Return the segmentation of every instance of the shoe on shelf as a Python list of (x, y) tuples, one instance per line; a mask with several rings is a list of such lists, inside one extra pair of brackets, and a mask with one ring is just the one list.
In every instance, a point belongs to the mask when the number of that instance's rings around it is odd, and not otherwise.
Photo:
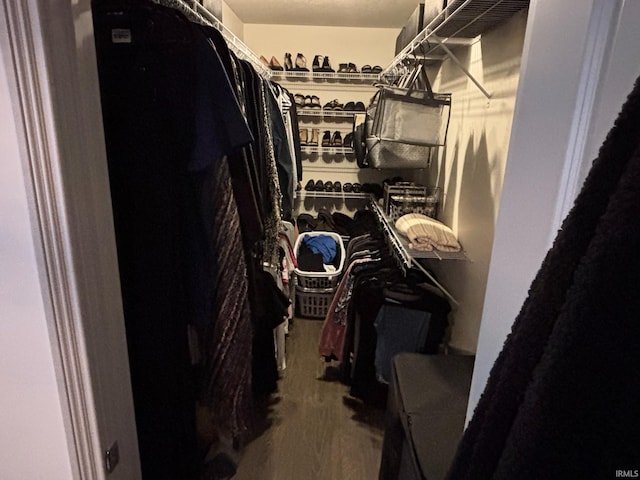
[(285, 70), (293, 70), (293, 67), (291, 53), (285, 53), (284, 64)]
[(350, 73), (359, 73), (355, 64), (352, 63), (348, 63), (348, 68), (347, 72)]
[(314, 190), (317, 191), (324, 191), (324, 183), (321, 181), (323, 180), (317, 180), (314, 186)]
[(348, 101), (344, 106), (344, 110), (347, 111), (354, 111), (355, 109), (355, 103), (352, 101)]
[(332, 133), (328, 130), (324, 131), (324, 132), (321, 144), (324, 147), (328, 147), (332, 145), (331, 134)]
[(336, 99), (335, 99), (325, 104), (323, 108), (326, 110), (343, 110), (344, 107), (342, 103), (341, 105), (338, 100)]
[(342, 147), (342, 137), (340, 132), (336, 130), (331, 138), (331, 146), (338, 147)]
[(358, 183), (354, 183), (353, 186), (353, 193), (360, 193), (361, 189), (361, 184)]
[(348, 64), (346, 63), (340, 63), (339, 66), (338, 73), (347, 73), (348, 71)]
[(332, 73), (336, 71), (332, 68), (331, 67), (329, 59), (329, 57), (325, 56), (323, 60), (323, 62), (320, 71)]
[(319, 128), (313, 128), (312, 130), (312, 134), (310, 139), (308, 139), (307, 146), (318, 146), (319, 138), (319, 132), (320, 132)]
[(373, 67), (371, 72), (375, 74), (378, 74), (382, 72), (382, 67), (381, 67), (377, 65)]
[(305, 96), (301, 94), (295, 94), (294, 97), (294, 99), (296, 106), (300, 107), (304, 107), (305, 103)]
[(299, 130), (300, 142), (300, 146), (305, 146), (309, 145), (308, 140), (308, 129), (304, 128)]
[(344, 192), (349, 193), (353, 191), (353, 185), (350, 183), (348, 182), (344, 184), (343, 189)]
[(310, 107), (320, 109), (321, 107), (320, 101), (319, 97), (313, 95), (309, 98), (311, 98), (311, 102)]
[(369, 65), (364, 65), (361, 70), (362, 73), (364, 74), (368, 74), (372, 73), (372, 67)]
[(260, 60), (267, 68), (271, 68), (269, 61), (263, 56), (261, 54), (260, 58)]
[(355, 103), (355, 107), (354, 110), (357, 111), (366, 111), (366, 108), (363, 102), (359, 101)]
[(333, 182), (329, 181), (326, 181), (324, 185), (324, 191), (329, 192), (333, 192), (334, 190), (334, 186)]
[(269, 65), (270, 69), (276, 71), (283, 71), (283, 68), (279, 63), (275, 56), (272, 56), (271, 61), (270, 59)]
[(300, 53), (298, 53), (296, 58), (295, 65), (295, 69), (293, 70), (300, 71), (304, 71), (308, 72), (309, 70), (307, 67), (307, 61), (305, 57)]
[(353, 148), (353, 132), (351, 132), (346, 135), (345, 135), (342, 146), (346, 148)]
[(321, 71), (321, 66), (320, 64), (323, 57), (320, 55), (315, 55), (312, 65), (312, 71), (315, 72)]
[(304, 97), (304, 101), (303, 108), (311, 108), (312, 106), (312, 99), (310, 95), (308, 95)]
[(313, 179), (312, 179), (308, 181), (304, 188), (306, 192), (307, 191), (314, 191), (315, 187), (315, 183)]
[(342, 190), (342, 186), (340, 182), (339, 181), (335, 181), (333, 185), (333, 190), (336, 192), (341, 192)]

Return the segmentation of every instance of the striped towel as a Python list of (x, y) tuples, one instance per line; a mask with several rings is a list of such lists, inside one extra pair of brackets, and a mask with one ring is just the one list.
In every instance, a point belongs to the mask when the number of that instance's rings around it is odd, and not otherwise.
[(416, 213), (410, 213), (399, 218), (395, 224), (396, 229), (403, 235), (409, 238), (410, 242), (409, 247), (418, 250), (432, 251), (433, 249), (448, 252), (457, 252), (462, 249), (454, 233), (449, 227), (438, 221), (425, 215)]

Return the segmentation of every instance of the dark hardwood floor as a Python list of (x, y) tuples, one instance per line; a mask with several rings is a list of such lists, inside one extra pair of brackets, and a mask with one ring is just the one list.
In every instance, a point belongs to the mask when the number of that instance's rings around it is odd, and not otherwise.
[(318, 343), (322, 320), (296, 319), (287, 341), (287, 367), (279, 384), (279, 392), (274, 395), (268, 416), (271, 426), (259, 437), (246, 446), (242, 454), (234, 480), (376, 480), (378, 475), (383, 433), (384, 411), (363, 405), (348, 395), (348, 387), (337, 381), (325, 380), (325, 365), (318, 353)]

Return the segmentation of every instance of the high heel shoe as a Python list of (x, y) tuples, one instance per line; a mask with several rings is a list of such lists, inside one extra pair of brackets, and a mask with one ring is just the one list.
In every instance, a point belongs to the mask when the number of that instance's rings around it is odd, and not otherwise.
[(260, 61), (268, 68), (272, 67), (271, 66), (269, 62), (265, 57), (261, 55), (260, 57)]
[(300, 71), (304, 71), (308, 72), (310, 70), (306, 67), (307, 63), (305, 56), (298, 52), (297, 57), (295, 63), (296, 67), (295, 70)]
[(269, 66), (272, 70), (277, 71), (283, 71), (283, 68), (279, 63), (278, 61), (273, 55), (270, 62), (269, 61)]
[(293, 66), (292, 62), (291, 53), (285, 53), (285, 57), (284, 62), (286, 71), (287, 70), (293, 70)]

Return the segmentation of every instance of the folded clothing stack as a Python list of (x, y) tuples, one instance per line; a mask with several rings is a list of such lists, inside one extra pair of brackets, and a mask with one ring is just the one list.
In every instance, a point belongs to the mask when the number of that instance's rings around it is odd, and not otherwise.
[(448, 252), (459, 252), (461, 247), (453, 231), (446, 225), (434, 219), (422, 214), (415, 213), (411, 213), (401, 217), (395, 222), (395, 226), (399, 233), (410, 239), (409, 247), (418, 250), (428, 251), (437, 250)]

